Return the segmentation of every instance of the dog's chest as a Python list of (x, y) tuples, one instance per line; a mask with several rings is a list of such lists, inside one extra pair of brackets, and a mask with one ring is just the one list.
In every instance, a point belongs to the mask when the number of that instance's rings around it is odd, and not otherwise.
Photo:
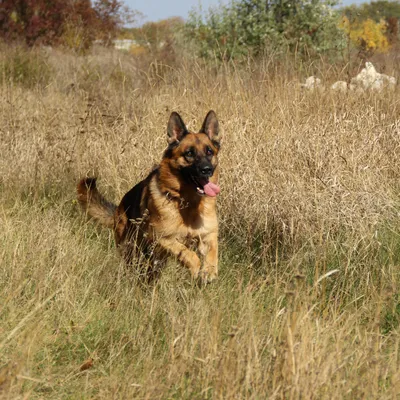
[(177, 208), (172, 205), (164, 207), (156, 220), (153, 220), (152, 226), (157, 232), (157, 236), (174, 236), (179, 240), (183, 242), (187, 242), (198, 240), (212, 232), (217, 230), (217, 221), (215, 211), (211, 210), (207, 212), (207, 208), (200, 210), (196, 209), (192, 209), (188, 207), (184, 208)]
[(168, 219), (172, 226), (174, 226), (174, 230), (176, 235), (183, 240), (189, 240), (196, 239), (208, 233), (211, 228), (206, 215), (202, 212), (198, 212), (198, 210), (193, 210), (189, 208), (171, 211), (170, 217)]
[(196, 206), (182, 199), (179, 202), (166, 196), (160, 192), (154, 181), (150, 188), (151, 195), (148, 204), (150, 220), (150, 224), (156, 237), (164, 236), (165, 237), (174, 237), (181, 241), (196, 239), (200, 239), (209, 234), (218, 230), (215, 204), (215, 200), (206, 200), (196, 204)]

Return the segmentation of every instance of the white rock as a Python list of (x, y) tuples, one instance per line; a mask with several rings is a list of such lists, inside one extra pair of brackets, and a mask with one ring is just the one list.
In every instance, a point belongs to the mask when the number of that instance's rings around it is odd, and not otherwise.
[(344, 81), (336, 81), (331, 87), (332, 90), (340, 92), (346, 92), (347, 90), (347, 83)]
[(373, 91), (381, 92), (383, 90), (384, 84), (383, 80), (381, 79), (377, 79), (371, 84), (370, 89)]
[(313, 76), (311, 76), (306, 79), (306, 83), (305, 84), (301, 84), (301, 88), (302, 87), (308, 90), (313, 91), (316, 89), (321, 90), (325, 89), (324, 88), (322, 84), (321, 79)]
[(386, 87), (391, 88), (389, 89), (394, 89), (396, 85), (397, 81), (395, 77), (389, 76), (385, 74), (381, 74), (382, 79)]
[(365, 68), (363, 68), (359, 74), (351, 80), (351, 84), (356, 88), (360, 88), (364, 90), (371, 90), (379, 92), (386, 88), (394, 88), (396, 84), (396, 78), (383, 74), (378, 73), (375, 68), (371, 62), (366, 62)]
[[(377, 72), (374, 66), (371, 62), (366, 62), (365, 66), (358, 75), (351, 79), (349, 86), (345, 81), (336, 81), (330, 88), (335, 91), (344, 93), (349, 90), (357, 94), (361, 94), (369, 90), (377, 92), (380, 92), (386, 89), (394, 89), (396, 86), (396, 78), (388, 75)], [(306, 79), (305, 83), (300, 85), (303, 88), (309, 91), (317, 90), (321, 92), (325, 89), (320, 78), (313, 76), (311, 76)]]

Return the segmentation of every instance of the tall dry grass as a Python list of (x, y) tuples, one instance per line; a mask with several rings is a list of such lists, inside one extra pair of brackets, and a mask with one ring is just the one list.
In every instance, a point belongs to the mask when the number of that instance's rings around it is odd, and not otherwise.
[[(399, 324), (400, 320), (399, 276), (400, 258), (400, 95), (398, 91), (360, 96), (302, 92), (297, 85), (298, 72), (266, 62), (244, 66), (203, 64), (185, 58), (175, 68), (154, 64), (146, 68), (137, 61), (119, 53), (103, 52), (81, 57), (50, 50), (33, 55), (49, 73), (45, 82), (34, 77), (28, 86), (15, 79), (12, 70), (3, 67), (13, 55), (5, 50), (0, 57), (0, 155), (0, 398), (65, 398), (228, 399), (232, 398), (339, 399), (388, 399), (400, 396)], [(75, 184), (80, 176), (97, 174), (102, 192), (115, 202), (157, 163), (166, 144), (166, 123), (172, 110), (180, 112), (191, 129), (198, 129), (208, 109), (216, 109), (224, 136), (220, 161), (222, 192), (218, 200), (221, 229), (220, 280), (207, 288), (196, 287), (181, 266), (171, 263), (156, 284), (147, 287), (117, 257), (111, 233), (84, 221), (75, 201)], [(303, 70), (319, 69), (328, 78), (333, 67), (311, 65)]]

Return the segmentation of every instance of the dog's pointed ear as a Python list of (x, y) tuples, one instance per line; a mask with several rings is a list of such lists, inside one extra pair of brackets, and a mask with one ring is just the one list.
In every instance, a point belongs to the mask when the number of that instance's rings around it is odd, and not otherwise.
[(207, 134), (207, 135), (213, 143), (215, 145), (218, 147), (220, 146), (220, 139), (221, 139), (219, 131), (219, 125), (218, 120), (216, 114), (213, 110), (210, 110), (207, 115), (204, 121), (201, 129), (199, 133), (203, 133)]
[(178, 113), (176, 112), (172, 112), (168, 123), (167, 129), (168, 139), (168, 143), (171, 144), (177, 142), (179, 142), (188, 132), (188, 131), (182, 119)]

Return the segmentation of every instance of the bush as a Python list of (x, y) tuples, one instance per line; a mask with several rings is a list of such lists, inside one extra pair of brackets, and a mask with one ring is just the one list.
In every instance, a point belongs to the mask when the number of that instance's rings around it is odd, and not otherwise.
[(111, 44), (124, 22), (132, 22), (136, 14), (125, 7), (120, 0), (95, 0), (92, 5), (91, 0), (76, 0), (67, 2), (60, 0), (47, 1), (43, 0), (3, 0), (0, 9), (0, 37), (7, 41), (22, 40), (29, 46), (37, 44), (55, 45), (63, 44), (78, 50), (89, 48), (95, 38), (100, 40), (107, 45)]
[(389, 47), (389, 41), (385, 35), (387, 27), (387, 23), (383, 19), (378, 22), (376, 22), (369, 18), (365, 20), (352, 22), (345, 15), (340, 25), (346, 33), (353, 44), (361, 51), (369, 55), (375, 51), (383, 53), (388, 51)]
[(200, 10), (194, 10), (190, 15), (184, 30), (186, 37), (196, 44), (198, 52), (201, 56), (212, 57), (216, 54), (220, 57), (226, 59), (236, 58), (245, 55), (258, 56), (259, 54), (284, 48), (288, 48), (292, 51), (310, 55), (323, 53), (344, 48), (344, 36), (337, 26), (339, 15), (333, 8), (334, 3), (317, 0), (310, 1), (302, 0), (283, 2), (267, 2), (263, 0), (233, 0), (232, 4), (209, 9), (204, 19)]
[(46, 86), (49, 82), (53, 70), (47, 61), (47, 57), (42, 51), (36, 50), (30, 50), (23, 46), (18, 46), (16, 47), (4, 48), (0, 60), (0, 73), (4, 81), (8, 83), (13, 83), (21, 85), (26, 88), (32, 88), (38, 86)]

